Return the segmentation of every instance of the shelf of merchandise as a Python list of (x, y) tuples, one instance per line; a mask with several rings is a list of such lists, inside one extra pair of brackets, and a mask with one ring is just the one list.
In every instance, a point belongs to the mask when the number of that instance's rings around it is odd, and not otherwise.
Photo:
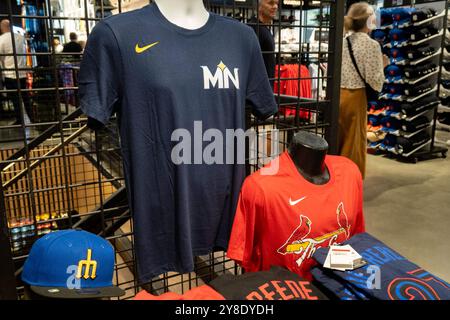
[(423, 144), (411, 151), (407, 153), (398, 153), (398, 152), (395, 154), (399, 154), (403, 157), (407, 158), (409, 157), (418, 151), (427, 146), (431, 144), (431, 139), (430, 139), (425, 143)]
[(417, 41), (411, 42), (410, 40), (406, 40), (400, 43), (395, 44), (389, 43), (385, 44), (384, 47), (387, 48), (395, 48), (393, 47), (399, 48), (409, 46), (416, 46), (423, 43), (427, 42), (438, 37), (443, 36), (444, 32), (443, 31), (445, 30), (442, 29), (436, 34), (424, 39)]
[(415, 84), (430, 77), (439, 73), (439, 71), (438, 69), (434, 71), (419, 78), (413, 79), (405, 79), (407, 84)]
[(409, 122), (410, 122), (423, 115), (425, 115), (434, 111), (434, 107), (433, 109), (428, 109), (421, 112), (413, 116), (407, 117), (409, 116), (407, 116), (401, 112), (389, 113), (383, 112), (385, 113), (381, 113), (381, 115), (388, 116), (398, 120), (403, 120)]
[(392, 24), (384, 26), (381, 26), (380, 29), (384, 30), (388, 30), (396, 28), (396, 29), (400, 29), (405, 28), (412, 26), (420, 26), (428, 23), (433, 21), (437, 19), (445, 16), (445, 9), (443, 12), (427, 19), (420, 21), (416, 22), (412, 22), (410, 21), (402, 24), (396, 25)]
[(429, 125), (414, 132), (405, 132), (400, 130), (392, 131), (383, 130), (383, 131), (395, 136), (399, 137), (403, 137), (408, 139), (429, 128), (432, 127), (432, 123), (431, 121)]
[(411, 79), (405, 78), (399, 79), (401, 80), (392, 81), (388, 79), (385, 80), (385, 83), (392, 84), (415, 84), (430, 77), (439, 73), (439, 70), (436, 70), (423, 76), (419, 78)]
[(438, 51), (431, 55), (426, 57), (411, 61), (410, 60), (408, 64), (413, 66), (421, 63), (438, 56), (442, 53), (442, 49), (439, 49)]
[(439, 18), (441, 18), (445, 16), (445, 11), (444, 9), (441, 13), (434, 16), (430, 18), (420, 21), (412, 23), (411, 26), (420, 26), (426, 24), (435, 20)]
[(402, 95), (392, 96), (389, 97), (388, 94), (381, 95), (378, 99), (387, 100), (400, 101), (413, 102), (429, 94), (437, 91), (438, 87), (437, 84), (434, 88), (420, 95), (415, 97), (411, 97)]

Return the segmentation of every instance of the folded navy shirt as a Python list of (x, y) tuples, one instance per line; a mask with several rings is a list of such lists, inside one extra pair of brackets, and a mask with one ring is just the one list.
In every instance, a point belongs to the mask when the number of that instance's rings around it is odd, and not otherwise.
[[(346, 286), (352, 289), (354, 297), (361, 299), (365, 297), (370, 299), (391, 300), (450, 300), (450, 285), (443, 280), (431, 274), (405, 258), (372, 236), (361, 232), (342, 244), (350, 244), (369, 264), (358, 269), (344, 272), (316, 267), (311, 272), (317, 281), (342, 299), (352, 298), (346, 290)], [(320, 248), (315, 253), (313, 257), (320, 265), (324, 264), (329, 248)]]

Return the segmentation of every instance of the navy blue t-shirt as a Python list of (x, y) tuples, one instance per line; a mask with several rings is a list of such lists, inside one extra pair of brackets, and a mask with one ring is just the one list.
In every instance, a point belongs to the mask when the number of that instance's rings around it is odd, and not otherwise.
[[(216, 129), (225, 135), (227, 129), (244, 128), (246, 100), (251, 103), (255, 116), (265, 118), (275, 113), (277, 108), (265, 68), (258, 40), (252, 29), (233, 19), (211, 14), (206, 24), (199, 29), (189, 30), (176, 26), (167, 20), (154, 3), (141, 9), (107, 18), (96, 25), (88, 39), (80, 71), (79, 86), (81, 109), (90, 117), (105, 124), (115, 111), (118, 117), (127, 189), (134, 220), (139, 281), (148, 281), (153, 277), (167, 271), (192, 272), (194, 256), (207, 254), (218, 248), (226, 249), (238, 196), (245, 173), (243, 165), (227, 164), (205, 164), (201, 151), (216, 138), (207, 137), (206, 130)], [(172, 157), (174, 147), (188, 141), (183, 132), (191, 133), (191, 141), (201, 141), (196, 147), (175, 150), (176, 159), (198, 164), (174, 163)], [(172, 134), (177, 128), (185, 130), (173, 139)], [(221, 150), (229, 151), (224, 140)], [(201, 125), (194, 126), (194, 121), (201, 121)], [(205, 136), (202, 143), (202, 132)]]
[[(314, 268), (311, 272), (316, 280), (341, 299), (369, 299), (392, 300), (450, 300), (450, 285), (443, 280), (429, 273), (396, 252), (374, 237), (366, 233), (361, 233), (354, 236), (344, 243), (352, 246), (369, 264), (358, 269), (344, 272), (318, 267)], [(328, 252), (328, 248), (319, 248), (312, 257), (323, 266)]]

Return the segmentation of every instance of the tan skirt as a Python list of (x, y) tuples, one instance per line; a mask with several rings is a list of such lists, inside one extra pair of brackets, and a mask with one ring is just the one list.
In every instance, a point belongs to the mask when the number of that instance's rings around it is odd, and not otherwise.
[(367, 144), (367, 103), (365, 89), (345, 89), (341, 88), (340, 93), (339, 135), (339, 154), (352, 160), (359, 168), (364, 179), (365, 175)]

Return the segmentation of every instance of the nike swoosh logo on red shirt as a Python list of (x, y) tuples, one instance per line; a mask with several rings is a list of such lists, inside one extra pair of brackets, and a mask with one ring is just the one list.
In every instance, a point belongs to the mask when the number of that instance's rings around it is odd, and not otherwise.
[(293, 206), (297, 204), (306, 198), (306, 197), (306, 196), (299, 199), (294, 201), (290, 198), (289, 201), (290, 205)]

